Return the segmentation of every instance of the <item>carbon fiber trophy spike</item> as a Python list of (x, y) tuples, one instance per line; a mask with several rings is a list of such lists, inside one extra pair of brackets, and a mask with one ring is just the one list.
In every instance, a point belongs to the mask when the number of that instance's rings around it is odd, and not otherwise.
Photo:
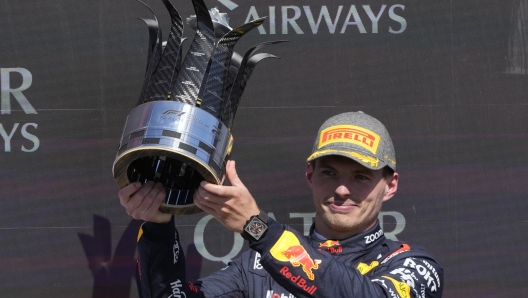
[(172, 78), (178, 75), (179, 69), (177, 66), (178, 56), (180, 53), (180, 49), (182, 41), (181, 37), (183, 33), (183, 22), (180, 15), (171, 3), (167, 0), (162, 0), (171, 17), (171, 29), (158, 66), (152, 77), (148, 95), (146, 101), (164, 100), (168, 98), (168, 93), (172, 86)]
[[(240, 63), (239, 69), (230, 89), (223, 93), (229, 95), (221, 101), (224, 103), (223, 112), (220, 118), (225, 125), (229, 127), (232, 127), (236, 111), (242, 94), (248, 81), (253, 69), (261, 59), (257, 61), (257, 63), (252, 63), (246, 68), (248, 60), (254, 52), (267, 45), (271, 45), (285, 42), (289, 42), (286, 40), (281, 40), (277, 41), (264, 42), (256, 45), (246, 51)], [(272, 55), (273, 57), (278, 58), (278, 57)]]
[(182, 67), (182, 72), (177, 78), (173, 89), (172, 94), (176, 100), (193, 105), (196, 104), (197, 98), (201, 83), (205, 74), (209, 60), (214, 50), (215, 38), (213, 22), (205, 4), (202, 0), (193, 0), (193, 5), (196, 13), (197, 23), (196, 35), (195, 36), (188, 53), (185, 58)]
[[(179, 50), (176, 63), (175, 75), (176, 75), (180, 72), (182, 63), (183, 50), (183, 46), (184, 44), (187, 40), (187, 38), (182, 38), (181, 40), (181, 44)], [(174, 76), (171, 83), (171, 86), (173, 86), (174, 82)], [(170, 94), (168, 98), (169, 100), (170, 98)]]
[[(144, 103), (149, 82), (149, 79), (153, 72), (153, 67), (159, 59), (159, 57), (161, 54), (161, 44), (159, 44), (161, 37), (161, 31), (158, 25), (157, 19), (145, 19), (139, 18), (147, 24), (149, 31), (149, 36), (150, 44), (148, 54), (147, 69), (146, 67), (145, 77), (137, 105)], [(141, 1), (138, 2), (142, 3)]]
[[(202, 211), (192, 203), (194, 194), (202, 179), (220, 185), (225, 169), (225, 164), (232, 147), (231, 125), (243, 91), (251, 73), (258, 62), (265, 58), (277, 56), (269, 54), (252, 54), (265, 45), (279, 43), (284, 41), (267, 42), (254, 46), (242, 57), (232, 50), (236, 43), (244, 34), (263, 23), (264, 19), (255, 20), (233, 29), (227, 25), (227, 16), (213, 9), (210, 13), (202, 0), (192, 0), (196, 15), (196, 35), (184, 60), (182, 53), (183, 22), (179, 14), (169, 0), (162, 0), (171, 18), (171, 30), (164, 47), (157, 18), (151, 8), (141, 1), (137, 0), (154, 14), (154, 19), (141, 19), (147, 24), (149, 31), (149, 51), (145, 77), (137, 105), (128, 115), (113, 168), (114, 179), (121, 188), (133, 182), (145, 183), (150, 180), (162, 183), (167, 195), (160, 208), (162, 212), (177, 214), (192, 214)], [(217, 43), (214, 36), (221, 37)]]
[(208, 74), (204, 82), (206, 86), (204, 89), (204, 94), (199, 94), (199, 98), (201, 98), (201, 108), (207, 111), (217, 118), (219, 118), (221, 113), (220, 109), (224, 95), (228, 73), (233, 50), (236, 43), (244, 34), (259, 26), (264, 22), (265, 18), (261, 18), (242, 25), (230, 31), (221, 38), (217, 44)]
[[(216, 38), (220, 38), (233, 29), (228, 26), (228, 21), (227, 14), (223, 13), (219, 13), (217, 9), (215, 8), (214, 8), (209, 11), (213, 19), (214, 17), (213, 25)], [(197, 23), (196, 16), (192, 16), (188, 18), (187, 17), (186, 21), (189, 26), (195, 31), (196, 31), (197, 27)]]

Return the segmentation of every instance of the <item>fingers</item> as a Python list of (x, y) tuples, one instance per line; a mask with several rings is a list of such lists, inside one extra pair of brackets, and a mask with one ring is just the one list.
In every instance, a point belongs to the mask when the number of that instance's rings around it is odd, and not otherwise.
[(226, 173), (225, 178), (230, 182), (231, 186), (227, 186), (223, 185), (224, 178), (222, 180), (222, 184), (218, 185), (210, 183), (206, 181), (202, 181), (200, 185), (201, 188), (220, 197), (235, 197), (239, 196), (241, 192), (247, 191), (246, 187), (240, 179), (236, 171), (235, 165), (235, 161), (231, 160), (226, 163)]
[(120, 202), (123, 206), (129, 201), (131, 196), (141, 187), (141, 183), (137, 182), (127, 185), (118, 192), (118, 197), (120, 198)]
[(196, 192), (194, 197), (194, 201), (197, 206), (209, 214), (214, 215), (217, 210), (221, 208), (226, 199), (227, 198), (217, 196), (217, 195), (208, 191), (203, 187), (199, 187)]
[(199, 194), (198, 191), (195, 194), (193, 199), (195, 204), (201, 209), (205, 212), (216, 217), (216, 213), (217, 213), (215, 209), (210, 207), (206, 201), (206, 199)]
[(149, 181), (141, 186), (136, 192), (132, 194), (126, 202), (122, 203), (126, 210), (127, 214), (131, 215), (136, 208), (142, 203), (145, 198), (153, 189), (155, 185), (152, 181)]
[[(121, 200), (121, 204), (126, 208), (132, 206), (130, 207), (136, 208), (142, 201), (145, 196), (151, 191), (155, 184), (151, 181), (148, 182), (144, 184), (132, 194), (128, 196), (128, 200), (126, 196)], [(127, 212), (128, 214), (128, 209)]]
[(236, 171), (236, 165), (234, 160), (229, 160), (226, 165), (226, 176), (232, 186), (244, 186), (244, 185), (241, 180), (240, 180)]
[(228, 161), (226, 165), (226, 177), (229, 181), (231, 185), (217, 185), (204, 181), (202, 181), (194, 196), (194, 201), (197, 206), (209, 214), (213, 216), (221, 223), (229, 229), (236, 232), (241, 232), (244, 225), (251, 216), (259, 213), (258, 207), (254, 199), (251, 194), (239, 178), (236, 169), (234, 161)]
[(205, 181), (201, 181), (199, 189), (198, 187), (198, 191), (202, 190), (203, 192), (207, 192), (215, 195), (221, 197), (227, 197), (232, 196), (233, 188), (230, 186), (218, 185)]
[[(143, 196), (138, 195), (132, 198), (134, 204), (137, 204), (137, 206), (130, 204), (129, 208), (127, 208), (127, 212), (130, 212), (129, 215), (136, 219), (143, 219), (143, 214), (148, 211), (151, 206), (153, 206), (155, 201), (161, 199), (162, 201), (165, 196), (165, 193), (163, 187), (160, 183), (155, 184), (151, 182), (149, 186), (153, 186), (147, 194)], [(153, 209), (158, 210), (159, 205)], [(138, 194), (142, 194), (142, 192), (138, 192)]]
[[(129, 189), (119, 193), (121, 205), (125, 207), (127, 214), (134, 218), (152, 222), (163, 223), (170, 221), (171, 214), (160, 213), (159, 208), (166, 196), (166, 194), (161, 183), (154, 184), (151, 180), (137, 189), (132, 195), (127, 195), (132, 191)], [(130, 188), (136, 188), (136, 186)]]

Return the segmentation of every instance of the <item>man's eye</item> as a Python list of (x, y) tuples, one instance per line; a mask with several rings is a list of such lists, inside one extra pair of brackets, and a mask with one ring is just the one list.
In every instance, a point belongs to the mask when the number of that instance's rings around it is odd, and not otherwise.
[(356, 175), (356, 179), (361, 180), (368, 180), (370, 179), (366, 176), (362, 175)]
[(332, 171), (328, 170), (323, 170), (322, 173), (322, 175), (328, 176), (332, 176), (336, 174)]

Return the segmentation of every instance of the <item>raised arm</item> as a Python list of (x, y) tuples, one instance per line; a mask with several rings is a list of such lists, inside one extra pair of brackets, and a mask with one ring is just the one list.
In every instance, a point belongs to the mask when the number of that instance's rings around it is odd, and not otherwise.
[(140, 228), (138, 236), (138, 248), (137, 273), (136, 277), (139, 295), (143, 298), (184, 297), (228, 297), (244, 296), (240, 294), (247, 288), (245, 284), (246, 280), (241, 271), (240, 260), (231, 262), (227, 268), (196, 282), (188, 282), (186, 278), (186, 266), (184, 254), (174, 222), (172, 215), (161, 213), (158, 209), (165, 195), (161, 185), (149, 182), (143, 185), (132, 184), (119, 191), (120, 202), (125, 208), (127, 213), (134, 218), (147, 221)]
[[(262, 255), (260, 262), (277, 283), (297, 297), (441, 297), (442, 287), (433, 285), (433, 277), (440, 285), (442, 277), (442, 270), (435, 260), (424, 253), (412, 250), (397, 253), (381, 265), (382, 259), (372, 259), (378, 263), (370, 272), (339, 260), (329, 253), (320, 251), (309, 243), (304, 236), (286, 226), (269, 219), (267, 235), (249, 246)], [(244, 224), (253, 215), (257, 215), (260, 211), (253, 198), (236, 173), (235, 164), (231, 161), (226, 168), (227, 179), (231, 182), (231, 186), (221, 186), (203, 182), (195, 196), (195, 204), (212, 215), (229, 229), (236, 232), (242, 232)], [(424, 276), (427, 266), (431, 267), (428, 276)], [(392, 252), (387, 248), (385, 252), (388, 257)]]

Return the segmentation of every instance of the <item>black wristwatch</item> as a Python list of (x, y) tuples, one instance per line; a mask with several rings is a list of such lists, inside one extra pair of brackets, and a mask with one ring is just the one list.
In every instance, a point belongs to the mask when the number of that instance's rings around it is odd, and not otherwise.
[(257, 241), (265, 235), (268, 229), (267, 220), (268, 222), (268, 215), (262, 211), (260, 211), (260, 214), (252, 216), (250, 218), (246, 223), (243, 228), (243, 232), (241, 234), (243, 238), (247, 240), (251, 243)]

